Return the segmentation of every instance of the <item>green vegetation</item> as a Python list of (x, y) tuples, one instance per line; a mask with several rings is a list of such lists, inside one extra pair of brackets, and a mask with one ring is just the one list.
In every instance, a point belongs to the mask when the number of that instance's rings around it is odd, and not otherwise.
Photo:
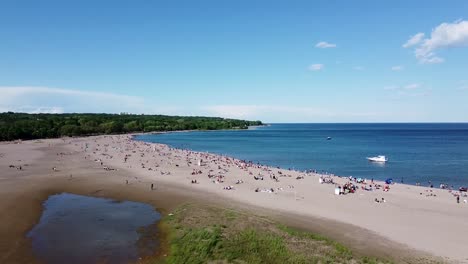
[(357, 256), (353, 254), (351, 250), (340, 244), (322, 236), (296, 230), (276, 223), (266, 218), (228, 209), (197, 205), (186, 205), (181, 207), (170, 216), (165, 217), (159, 226), (168, 233), (167, 241), (168, 253), (166, 257), (156, 260), (150, 258), (140, 262), (145, 263), (166, 263), (170, 264), (183, 263), (288, 263), (389, 263), (388, 261), (374, 258)]
[(78, 136), (104, 134), (112, 134), (136, 132), (146, 132), (190, 130), (246, 129), (248, 126), (257, 125), (262, 125), (261, 121), (250, 121), (209, 117), (191, 117), (175, 116), (153, 115), (138, 115), (96, 114), (35, 114), (15, 113), (10, 112), (6, 113), (0, 113), (0, 141), (23, 139), (54, 138), (64, 136)]

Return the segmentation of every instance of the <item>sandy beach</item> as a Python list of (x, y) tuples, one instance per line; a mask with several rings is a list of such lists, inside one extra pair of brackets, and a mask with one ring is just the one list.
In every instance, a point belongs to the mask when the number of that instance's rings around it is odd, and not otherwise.
[[(132, 140), (132, 135), (117, 135), (80, 138), (72, 138), (26, 141), (20, 143), (6, 142), (0, 144), (0, 209), (5, 212), (0, 224), (0, 263), (23, 263), (33, 261), (25, 234), (40, 218), (41, 204), (50, 194), (64, 192), (144, 202), (154, 205), (164, 214), (181, 203), (190, 201), (209, 202), (244, 208), (278, 219), (288, 224), (324, 234), (343, 243), (364, 254), (389, 256), (400, 262), (407, 258), (439, 260), (454, 263), (468, 263), (468, 222), (468, 204), (464, 202), (468, 197), (460, 197), (460, 203), (456, 202), (455, 193), (447, 190), (399, 184), (391, 184), (387, 192), (383, 182), (361, 184), (349, 179), (331, 175), (320, 175), (313, 172), (301, 172), (269, 167), (216, 155), (177, 149), (161, 144), (153, 144)], [(343, 195), (335, 195), (335, 187), (347, 184), (356, 186), (356, 192)], [(361, 188), (372, 185), (372, 190), (365, 190)]]

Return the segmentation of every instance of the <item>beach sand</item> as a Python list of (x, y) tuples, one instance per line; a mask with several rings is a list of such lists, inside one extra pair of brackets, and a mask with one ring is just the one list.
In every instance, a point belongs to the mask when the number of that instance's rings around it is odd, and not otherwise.
[[(22, 263), (34, 261), (30, 249), (30, 241), (24, 236), (39, 219), (43, 201), (51, 194), (63, 192), (150, 203), (165, 215), (181, 203), (190, 202), (214, 203), (229, 207), (237, 207), (277, 219), (286, 224), (320, 233), (345, 244), (359, 253), (374, 256), (392, 257), (396, 262), (404, 262), (438, 260), (456, 263), (468, 263), (468, 204), (456, 202), (454, 195), (445, 190), (398, 184), (391, 185), (387, 193), (381, 189), (373, 191), (358, 190), (355, 194), (334, 195), (335, 184), (319, 184), (319, 175), (250, 164), (232, 158), (171, 148), (165, 145), (134, 141), (130, 135), (104, 136), (26, 141), (16, 144), (9, 142), (0, 144), (0, 209), (4, 212), (0, 224), (0, 263)], [(331, 175), (335, 182), (342, 184), (349, 180)], [(385, 199), (386, 203), (375, 203), (376, 199)], [(232, 190), (223, 189), (232, 185)], [(261, 176), (264, 180), (254, 180)]]

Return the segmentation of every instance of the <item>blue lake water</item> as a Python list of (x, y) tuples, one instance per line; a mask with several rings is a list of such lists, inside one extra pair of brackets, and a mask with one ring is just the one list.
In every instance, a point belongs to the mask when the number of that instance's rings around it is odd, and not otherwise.
[[(379, 179), (393, 178), (397, 182), (403, 181), (409, 184), (419, 183), (426, 185), (431, 180), (435, 185), (446, 183), (456, 187), (468, 185), (468, 123), (406, 123), (404, 124), (274, 124), (270, 126), (236, 131), (216, 131), (173, 133), (150, 135), (140, 135), (136, 139), (151, 142), (163, 143), (174, 147), (227, 155), (268, 165), (301, 170), (312, 169), (333, 173), (337, 175)], [(371, 163), (365, 157), (384, 155), (390, 160), (385, 164)], [(332, 136), (332, 141), (326, 138)]]
[(160, 215), (151, 205), (127, 201), (119, 202), (112, 200), (64, 193), (50, 196), (44, 204), (44, 210), (39, 222), (28, 234), (32, 241), (32, 250), (39, 260), (46, 263), (127, 263), (137, 261), (139, 257), (152, 254), (156, 249), (159, 242), (153, 237), (145, 239), (144, 245), (137, 245), (142, 238), (142, 228), (148, 227), (160, 219)]

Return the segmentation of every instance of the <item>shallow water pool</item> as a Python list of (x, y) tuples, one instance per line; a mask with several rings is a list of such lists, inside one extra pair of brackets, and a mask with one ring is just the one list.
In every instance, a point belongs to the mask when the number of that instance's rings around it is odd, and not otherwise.
[(32, 241), (32, 251), (41, 260), (47, 263), (126, 263), (134, 261), (143, 255), (153, 253), (157, 248), (158, 244), (155, 238), (144, 237), (145, 243), (141, 243), (142, 237), (142, 230), (149, 228), (161, 218), (160, 214), (150, 205), (142, 203), (127, 201), (119, 202), (109, 199), (84, 196), (65, 193), (50, 196), (44, 203), (44, 210), (39, 222), (27, 235)]

